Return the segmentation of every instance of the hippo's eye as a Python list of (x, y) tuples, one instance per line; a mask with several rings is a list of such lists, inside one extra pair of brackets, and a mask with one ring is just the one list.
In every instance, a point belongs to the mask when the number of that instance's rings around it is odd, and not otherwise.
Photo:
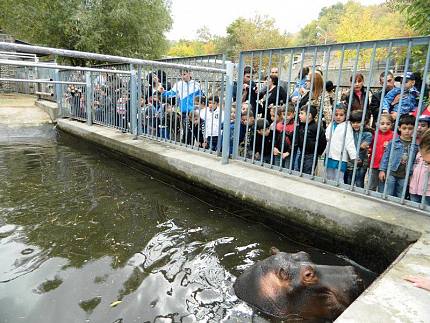
[(282, 280), (289, 280), (290, 278), (290, 276), (288, 272), (284, 268), (280, 268), (279, 272), (278, 273), (279, 278)]

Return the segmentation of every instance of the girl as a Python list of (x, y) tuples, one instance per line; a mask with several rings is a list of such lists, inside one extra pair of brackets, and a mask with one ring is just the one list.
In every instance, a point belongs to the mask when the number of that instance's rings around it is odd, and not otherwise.
[[(372, 159), (373, 145), (375, 145), (375, 155), (373, 163), (371, 165), (369, 177), (369, 189), (374, 191), (378, 190), (381, 193), (381, 189), (377, 187), (379, 187), (381, 183), (379, 181), (379, 169), (382, 158), (386, 147), (393, 137), (392, 124), (392, 117), (388, 114), (382, 114), (380, 117), (379, 128), (377, 137), (376, 139), (376, 134), (374, 134), (370, 148), (370, 152), (369, 161), (373, 160)], [(383, 182), (382, 184), (382, 190), (383, 192)]]
[[(356, 159), (356, 150), (353, 135), (353, 131), (350, 123), (345, 121), (346, 117), (346, 107), (342, 104), (338, 104), (335, 109), (334, 121), (330, 123), (326, 130), (326, 138), (329, 143), (327, 146), (328, 150), (326, 154), (327, 158), (326, 163), (327, 180), (336, 180), (336, 175), (338, 170), (339, 162), (341, 162), (339, 177), (340, 180), (343, 184), (344, 174), (347, 168), (347, 161)], [(345, 140), (344, 148), (342, 154), (342, 147)]]
[[(353, 134), (355, 147), (359, 149), (356, 172), (355, 175), (355, 186), (359, 187), (364, 188), (364, 179), (367, 171), (368, 165), (368, 150), (370, 145), (372, 141), (372, 131), (370, 128), (364, 127), (361, 136), (361, 140), (359, 143), (360, 136), (361, 120), (362, 122), (363, 111), (357, 110), (352, 112), (349, 119), (353, 130)], [(353, 168), (355, 163), (349, 162), (345, 173), (344, 180), (347, 185), (352, 183)]]
[[(429, 176), (428, 167), (427, 163), (423, 160), (422, 153), (423, 149), (420, 144), (419, 152), (418, 152), (416, 157), (412, 174), (409, 186), (410, 200), (421, 204), (422, 195), (425, 194), (424, 205), (430, 205), (430, 181), (428, 182), (427, 187), (424, 193), (425, 187), (425, 179)], [(419, 119), (419, 125), (417, 133), (417, 141), (421, 142), (421, 138), (426, 131), (428, 131), (430, 124), (430, 115), (422, 115)]]
[(286, 164), (289, 168), (289, 157), (291, 152), (291, 148), (292, 138), (295, 126), (294, 125), (294, 106), (291, 104), (286, 112), (284, 106), (278, 107), (277, 111), (277, 115), (275, 119), (275, 109), (273, 108), (271, 109), (271, 113), (273, 124), (273, 128), (275, 129), (275, 133), (273, 153), (274, 159), (273, 164), (276, 166), (285, 167)]

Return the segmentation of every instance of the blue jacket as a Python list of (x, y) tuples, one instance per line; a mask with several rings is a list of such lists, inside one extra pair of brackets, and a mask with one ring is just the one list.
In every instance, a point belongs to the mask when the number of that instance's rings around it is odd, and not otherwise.
[[(399, 137), (394, 138), (396, 139), (391, 140), (385, 149), (380, 165), (379, 170), (386, 172), (388, 168), (389, 156), (392, 144), (394, 146), (391, 165), (391, 171), (397, 171), (400, 164), (401, 160), (404, 150), (404, 146), (401, 141)], [(418, 151), (418, 146), (416, 143), (413, 147), (411, 142), (412, 154), (411, 158), (414, 162)], [(412, 166), (410, 170), (410, 175), (412, 174), (413, 168)]]
[(417, 106), (417, 97), (420, 95), (415, 86), (408, 90), (405, 89), (402, 101), (402, 105), (399, 110), (399, 105), (400, 101), (392, 107), (391, 104), (397, 95), (401, 94), (401, 88), (394, 87), (391, 91), (390, 90), (384, 98), (383, 105), (383, 111), (392, 112), (397, 112), (401, 115), (407, 114), (414, 111)]

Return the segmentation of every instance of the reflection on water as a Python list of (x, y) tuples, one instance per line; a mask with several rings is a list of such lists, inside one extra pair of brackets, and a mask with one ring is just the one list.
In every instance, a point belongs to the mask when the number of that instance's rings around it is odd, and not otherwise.
[[(275, 245), (284, 251), (293, 252), (306, 249), (266, 227), (234, 216), (229, 212), (190, 196), (145, 174), (128, 167), (101, 152), (93, 150), (81, 143), (69, 143), (70, 139), (57, 138), (48, 130), (37, 140), (8, 141), (0, 144), (0, 304), (1, 322), (144, 322), (247, 321), (264, 322), (260, 317), (234, 295), (232, 285), (237, 275), (256, 261), (265, 258), (270, 247)], [(345, 260), (326, 253), (323, 258), (326, 263), (345, 264)], [(321, 252), (308, 248), (311, 255), (321, 260)]]

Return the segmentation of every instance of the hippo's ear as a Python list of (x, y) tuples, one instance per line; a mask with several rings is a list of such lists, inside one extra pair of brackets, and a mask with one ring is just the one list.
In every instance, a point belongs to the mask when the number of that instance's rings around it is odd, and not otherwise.
[(279, 249), (273, 246), (270, 248), (270, 253), (271, 255), (275, 255), (279, 253), (280, 251)]

